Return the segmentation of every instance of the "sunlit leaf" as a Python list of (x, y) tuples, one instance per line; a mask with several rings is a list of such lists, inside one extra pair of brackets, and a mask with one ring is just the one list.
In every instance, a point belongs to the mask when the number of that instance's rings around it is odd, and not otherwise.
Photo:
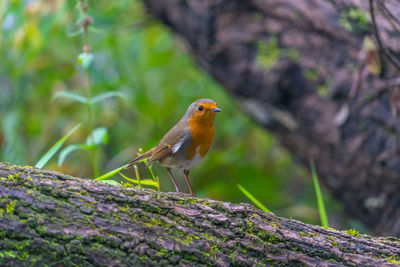
[(65, 98), (76, 101), (82, 103), (86, 104), (87, 102), (87, 98), (78, 94), (66, 91), (61, 91), (56, 93), (55, 93), (53, 97), (53, 100), (59, 98)]
[(127, 98), (126, 94), (122, 93), (123, 92), (113, 91), (107, 91), (109, 92), (105, 92), (93, 97), (91, 101), (91, 104), (94, 104), (105, 99), (113, 97), (118, 97), (126, 100)]
[(61, 166), (65, 160), (68, 155), (77, 150), (84, 150), (86, 147), (86, 145), (82, 144), (73, 144), (64, 148), (60, 153), (58, 160), (58, 165)]
[(101, 182), (117, 186), (121, 186), (122, 185), (118, 182), (114, 180), (100, 180), (100, 182)]
[(90, 137), (89, 135), (85, 143), (88, 145), (93, 145), (97, 146), (99, 145), (108, 143), (108, 132), (107, 128), (103, 127), (99, 127), (95, 129), (94, 129)]
[(80, 123), (73, 128), (64, 136), (51, 147), (42, 157), (36, 164), (35, 167), (39, 168), (43, 168), (44, 166), (54, 155), (62, 146), (65, 141), (82, 125)]
[(257, 206), (262, 210), (265, 212), (270, 212), (268, 208), (267, 208), (257, 199), (249, 192), (242, 186), (239, 184), (237, 184), (238, 187), (242, 192), (244, 194)]
[(126, 164), (113, 170), (99, 177), (95, 178), (95, 180), (101, 181), (99, 180), (104, 180), (111, 177), (122, 170), (128, 166), (128, 164)]

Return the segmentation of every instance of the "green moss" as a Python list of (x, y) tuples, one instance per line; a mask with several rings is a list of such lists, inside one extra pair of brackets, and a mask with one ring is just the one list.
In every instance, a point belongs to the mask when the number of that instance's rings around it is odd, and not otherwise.
[(28, 251), (23, 251), (19, 253), (18, 254), (17, 258), (23, 261), (27, 260), (29, 258), (29, 254)]
[(164, 248), (160, 250), (156, 253), (160, 256), (165, 257), (169, 255), (167, 250)]
[(268, 242), (272, 244), (276, 244), (280, 242), (278, 241), (282, 241), (281, 240), (279, 237), (271, 235), (271, 236), (268, 237)]
[(21, 250), (29, 246), (30, 245), (30, 241), (28, 240), (27, 240), (20, 242), (16, 241), (16, 243), (14, 243), (14, 247), (18, 250), (20, 251)]
[(335, 241), (333, 241), (330, 243), (334, 246), (337, 246), (339, 244)]
[(13, 251), (3, 251), (3, 254), (8, 257), (12, 258), (16, 258), (17, 256), (17, 254)]
[(317, 236), (319, 235), (313, 232), (303, 233), (305, 232), (299, 232), (299, 235), (301, 236), (310, 237)]
[(11, 215), (12, 214), (14, 213), (14, 209), (16, 204), (16, 201), (11, 201), (10, 203), (6, 204), (6, 212)]
[(211, 256), (215, 257), (218, 252), (219, 252), (219, 248), (218, 248), (217, 244), (214, 243), (214, 244), (210, 246), (210, 252)]
[(0, 208), (0, 218), (2, 218), (3, 217), (4, 209)]
[(358, 237), (360, 236), (358, 231), (354, 229), (350, 229), (343, 232), (353, 236)]
[(6, 236), (7, 232), (5, 230), (1, 230), (3, 231), (0, 231), (0, 238), (4, 238)]
[(246, 226), (246, 231), (249, 232), (253, 232), (253, 224), (250, 220), (246, 220), (247, 228)]
[(393, 263), (397, 265), (400, 265), (400, 256), (391, 256), (385, 259), (387, 260), (387, 261), (391, 263)]

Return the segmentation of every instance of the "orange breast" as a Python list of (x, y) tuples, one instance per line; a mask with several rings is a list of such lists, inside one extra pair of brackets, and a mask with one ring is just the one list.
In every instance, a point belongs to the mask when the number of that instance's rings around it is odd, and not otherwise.
[(214, 118), (205, 118), (201, 119), (197, 118), (192, 118), (188, 120), (192, 142), (192, 144), (187, 147), (187, 157), (189, 161), (194, 158), (196, 154), (196, 149), (201, 157), (204, 157), (207, 153), (213, 141), (214, 135), (214, 127), (213, 122)]

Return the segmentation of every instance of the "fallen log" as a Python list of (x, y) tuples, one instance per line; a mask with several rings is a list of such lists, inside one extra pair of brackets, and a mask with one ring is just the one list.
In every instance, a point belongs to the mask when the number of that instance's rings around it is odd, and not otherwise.
[(76, 265), (91, 266), (174, 265), (185, 266), (202, 265), (225, 266), (235, 265), (242, 266), (268, 265), (349, 266), (394, 266), (400, 262), (400, 240), (396, 238), (373, 237), (359, 234), (355, 231), (343, 232), (303, 223), (292, 219), (282, 218), (270, 213), (265, 213), (248, 204), (235, 204), (207, 199), (201, 199), (183, 194), (158, 192), (153, 190), (115, 186), (87, 179), (78, 178), (55, 172), (46, 171), (27, 166), (23, 167), (0, 162), (0, 266), (33, 266), (54, 265), (67, 266)]

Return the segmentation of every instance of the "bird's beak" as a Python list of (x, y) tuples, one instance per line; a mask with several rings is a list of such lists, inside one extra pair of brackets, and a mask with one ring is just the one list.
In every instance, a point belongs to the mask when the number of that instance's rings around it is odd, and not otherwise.
[(222, 110), (218, 108), (213, 108), (212, 111), (215, 112), (221, 112)]

